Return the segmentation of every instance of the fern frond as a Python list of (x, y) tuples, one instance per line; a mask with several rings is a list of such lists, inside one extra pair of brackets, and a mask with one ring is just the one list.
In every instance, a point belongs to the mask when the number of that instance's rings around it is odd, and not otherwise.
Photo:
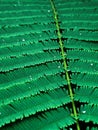
[(75, 60), (76, 58), (76, 60), (80, 59), (84, 61), (88, 61), (98, 63), (98, 57), (97, 59), (98, 53), (98, 52), (91, 51), (77, 50), (68, 50), (67, 53), (68, 54), (67, 57), (68, 59), (72, 59)]
[[(0, 70), (2, 72), (13, 70), (19, 68), (23, 68), (27, 66), (31, 66), (32, 64), (32, 66), (48, 62), (53, 61), (57, 61), (61, 60), (61, 58), (60, 54), (54, 51), (55, 52), (51, 51), (53, 52), (38, 53), (34, 55), (32, 55), (22, 56), (17, 58), (3, 59), (0, 61), (0, 64), (2, 67)], [(55, 59), (54, 57), (55, 55)]]
[(98, 0), (64, 0), (40, 0), (42, 1), (34, 0), (17, 0), (1, 0), (0, 3), (0, 129), (3, 130), (33, 130), (51, 130), (49, 129), (58, 130), (67, 130), (71, 129), (78, 130), (82, 129), (85, 130), (98, 130), (98, 118), (97, 114), (98, 108), (98, 100), (97, 102), (98, 94), (98, 26)]
[(87, 62), (79, 60), (78, 60), (76, 61), (71, 61), (68, 63), (69, 67), (69, 71), (70, 70), (73, 72), (78, 72), (90, 74), (98, 74), (98, 63), (96, 63), (89, 61), (91, 62), (85, 61)]
[[(69, 125), (71, 125), (75, 123), (73, 118), (71, 117), (69, 112), (68, 110), (61, 107), (61, 108), (56, 109), (58, 110), (51, 110), (48, 112), (43, 113), (43, 115), (42, 116), (34, 117), (33, 116), (26, 118), (28, 119), (21, 120), (21, 121), (14, 124), (11, 127), (9, 126), (2, 128), (2, 130), (18, 130), (16, 129), (21, 128), (21, 130), (23, 129), (28, 130), (28, 129), (30, 130), (34, 129), (32, 130), (46, 130), (50, 128), (51, 130), (51, 128), (56, 130), (60, 130), (58, 129), (63, 128)], [(66, 118), (64, 116), (65, 114)]]
[(72, 80), (72, 83), (77, 85), (80, 86), (86, 86), (93, 87), (93, 88), (97, 86), (98, 88), (98, 75), (96, 74), (84, 74), (80, 73), (82, 74), (72, 74), (72, 78), (71, 76)]
[(45, 91), (45, 93), (48, 89), (48, 91), (51, 90), (58, 88), (60, 88), (62, 86), (67, 85), (67, 81), (65, 81), (64, 77), (62, 77), (58, 74), (56, 75), (50, 75), (44, 76), (41, 78), (39, 78), (35, 80), (32, 79), (32, 77), (30, 77), (31, 79), (32, 80), (21, 84), (14, 85), (6, 89), (4, 89), (0, 90), (0, 105), (3, 105), (8, 104), (15, 101), (15, 100), (19, 100), (23, 98), (35, 95), (40, 94), (40, 92)]
[[(63, 35), (62, 33), (64, 39), (65, 38), (72, 38), (81, 40), (92, 41), (98, 41), (98, 31), (94, 31), (82, 30), (76, 31), (78, 30), (71, 31), (73, 30), (66, 30), (68, 29), (64, 30)], [(94, 19), (97, 19), (98, 15), (97, 17)], [(75, 17), (77, 17), (76, 15)], [(91, 17), (90, 19), (92, 19)], [(66, 17), (67, 17), (67, 16), (66, 15)], [(87, 18), (88, 18), (88, 17), (87, 16)], [(72, 17), (72, 19), (73, 19), (73, 18)]]
[(98, 115), (97, 117), (98, 106), (84, 105), (86, 106), (81, 106), (80, 112), (79, 119), (86, 122), (90, 122), (90, 121), (94, 123), (94, 124), (98, 124)]
[[(64, 93), (66, 93), (66, 89), (64, 90), (60, 89), (56, 89), (56, 90), (51, 91), (47, 93), (38, 95), (33, 97), (34, 96), (28, 97), (24, 97), (26, 98), (16, 101), (14, 101), (14, 102), (7, 105), (4, 105), (0, 107), (0, 111), (2, 114), (1, 113), (0, 127), (5, 124), (9, 123), (11, 121), (15, 121), (16, 119), (20, 119), (24, 116), (27, 117), (32, 114), (35, 114), (37, 112), (46, 110), (52, 108), (56, 108), (63, 105), (64, 104), (69, 103), (70, 101), (70, 97), (66, 94)], [(2, 120), (3, 117), (3, 122)]]
[(88, 41), (82, 40), (83, 41), (76, 39), (67, 39), (69, 40), (64, 40), (64, 43), (65, 47), (69, 49), (69, 48), (72, 49), (76, 49), (80, 50), (78, 49), (85, 50), (91, 50), (89, 51), (93, 50), (91, 51), (97, 51), (98, 49), (98, 47), (97, 42), (92, 41)]
[[(98, 105), (98, 88), (93, 89), (88, 87), (84, 87), (82, 88), (76, 89), (75, 94), (75, 100), (79, 100), (81, 102), (88, 103), (92, 105)], [(90, 95), (90, 96), (89, 97), (89, 95)]]
[(45, 75), (51, 75), (63, 72), (64, 71), (62, 66), (60, 62), (54, 62), (52, 63), (46, 63), (46, 65), (37, 66), (33, 67), (26, 68), (15, 70), (9, 73), (6, 73), (6, 75), (2, 73), (1, 75), (0, 73), (0, 90), (3, 89), (5, 89), (11, 87), (15, 85), (17, 85), (27, 82), (31, 82), (29, 81), (35, 80), (39, 78), (44, 76)]

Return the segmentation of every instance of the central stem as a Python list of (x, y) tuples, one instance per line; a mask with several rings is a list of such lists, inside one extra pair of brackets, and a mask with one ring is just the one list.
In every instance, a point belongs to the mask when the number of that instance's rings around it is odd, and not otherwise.
[(73, 112), (74, 116), (76, 120), (76, 124), (77, 130), (80, 130), (80, 126), (79, 125), (77, 113), (75, 104), (74, 99), (74, 98), (73, 94), (70, 80), (69, 75), (67, 68), (67, 63), (64, 50), (63, 43), (61, 37), (60, 29), (58, 20), (57, 15), (57, 14), (54, 3), (52, 0), (50, 0), (54, 15), (54, 18), (56, 23), (57, 33), (59, 40), (59, 42), (61, 50), (61, 54), (63, 59), (63, 63), (65, 72), (65, 75), (67, 80), (69, 92), (72, 104)]

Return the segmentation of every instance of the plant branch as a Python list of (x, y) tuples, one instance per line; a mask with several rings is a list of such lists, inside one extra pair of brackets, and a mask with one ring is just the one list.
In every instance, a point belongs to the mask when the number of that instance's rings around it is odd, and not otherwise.
[(67, 63), (64, 50), (63, 44), (61, 36), (59, 24), (58, 20), (57, 13), (53, 0), (50, 0), (54, 15), (54, 17), (56, 24), (58, 39), (59, 37), (59, 42), (61, 50), (61, 54), (63, 59), (63, 63), (65, 72), (65, 75), (67, 80), (69, 92), (72, 103), (73, 113), (76, 120), (76, 124), (77, 130), (80, 130), (80, 128), (79, 124), (78, 119), (76, 108), (74, 100), (73, 91), (72, 93), (72, 88), (69, 75), (67, 68)]

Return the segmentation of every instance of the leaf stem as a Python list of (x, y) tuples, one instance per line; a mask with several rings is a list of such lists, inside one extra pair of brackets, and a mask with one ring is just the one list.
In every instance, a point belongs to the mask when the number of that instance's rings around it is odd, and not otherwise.
[(76, 124), (77, 130), (80, 130), (80, 126), (79, 125), (77, 113), (75, 104), (74, 99), (74, 98), (71, 85), (69, 74), (67, 68), (67, 63), (64, 50), (63, 43), (61, 37), (60, 29), (58, 19), (56, 10), (53, 0), (50, 0), (54, 15), (54, 18), (56, 23), (57, 33), (59, 40), (60, 47), (61, 49), (61, 53), (63, 60), (64, 67), (66, 79), (67, 79), (69, 92), (72, 103), (73, 113), (76, 120)]

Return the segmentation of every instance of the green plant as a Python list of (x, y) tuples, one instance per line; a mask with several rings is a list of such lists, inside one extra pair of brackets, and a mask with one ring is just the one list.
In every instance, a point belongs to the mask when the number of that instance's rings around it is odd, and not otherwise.
[(98, 130), (98, 95), (98, 36), (98, 0), (44, 0), (40, 1), (36, 0), (1, 0), (0, 3), (0, 130), (61, 130)]

